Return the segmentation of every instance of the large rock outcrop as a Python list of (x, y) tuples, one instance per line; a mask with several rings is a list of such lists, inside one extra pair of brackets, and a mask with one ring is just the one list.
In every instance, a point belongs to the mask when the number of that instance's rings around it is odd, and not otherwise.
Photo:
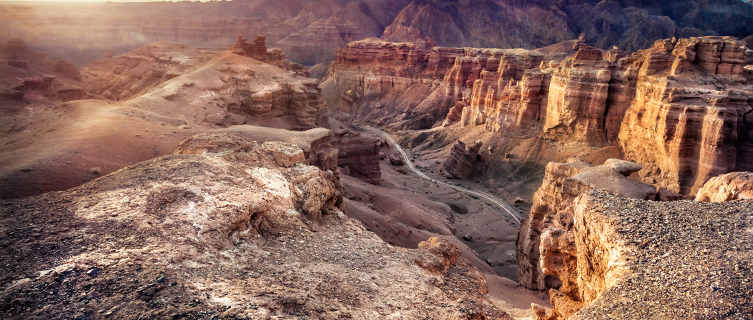
[[(461, 124), (466, 125), (474, 125), (485, 124), (486, 130), (492, 132), (499, 132), (509, 125), (520, 126), (530, 125), (540, 119), (541, 101), (547, 89), (542, 87), (545, 82), (551, 81), (551, 74), (546, 74), (533, 69), (541, 63), (545, 55), (535, 51), (524, 51), (519, 52), (504, 53), (500, 56), (495, 55), (486, 61), (485, 69), (480, 73), (479, 78), (473, 82), (470, 103), (462, 109)], [(452, 123), (452, 119), (448, 117), (448, 123)]]
[[(151, 44), (113, 59), (104, 60), (84, 69), (85, 89), (90, 92), (110, 99), (169, 109), (165, 106), (178, 103), (187, 107), (206, 108), (207, 112), (201, 112), (193, 118), (204, 125), (224, 127), (243, 124), (250, 124), (298, 130), (305, 130), (316, 127), (328, 126), (326, 119), (326, 105), (322, 99), (318, 80), (291, 74), (277, 65), (286, 66), (279, 51), (265, 49), (262, 38), (251, 46), (241, 38), (230, 53), (217, 49), (194, 48), (183, 44), (164, 42)], [(253, 59), (254, 55), (270, 63), (264, 63)], [(158, 107), (154, 100), (162, 102)]]
[(606, 143), (604, 126), (607, 107), (606, 103), (611, 75), (608, 62), (602, 59), (602, 52), (597, 49), (587, 46), (579, 48), (572, 59), (567, 59), (559, 66), (555, 68), (550, 83), (546, 109), (546, 115), (543, 127), (545, 135), (560, 141), (584, 141), (591, 145), (600, 146)]
[(643, 164), (644, 169), (639, 173), (645, 182), (660, 185), (674, 192), (691, 195), (710, 177), (737, 170), (750, 170), (752, 141), (749, 113), (753, 108), (752, 74), (744, 67), (753, 64), (753, 52), (737, 39), (726, 37), (704, 37), (685, 39), (670, 39), (657, 41), (652, 48), (628, 55), (616, 49), (605, 52), (576, 43), (577, 51), (572, 58), (561, 60), (552, 55), (538, 57), (528, 54), (503, 57), (499, 70), (482, 72), (479, 80), (474, 81), (471, 100), (455, 105), (444, 123), (453, 123), (462, 107), (461, 126), (485, 125), (486, 130), (494, 132), (517, 127), (540, 126), (544, 137), (563, 142), (576, 141), (595, 148), (616, 143), (628, 160)]
[[(487, 71), (496, 72), (500, 67), (500, 62), (506, 54), (523, 55), (529, 54), (538, 57), (543, 55), (525, 50), (507, 50), (497, 49), (433, 47), (429, 50), (421, 50), (413, 43), (391, 43), (374, 38), (350, 43), (345, 47), (338, 50), (337, 59), (331, 66), (331, 77), (322, 84), (325, 97), (331, 109), (336, 112), (343, 112), (353, 115), (358, 120), (401, 129), (427, 129), (441, 124), (457, 100), (462, 99), (471, 100), (471, 89), (476, 81)], [(456, 122), (460, 120), (457, 115), (448, 122)], [(509, 63), (507, 66), (516, 69), (521, 68)], [(530, 63), (536, 64), (540, 61), (534, 58)], [(513, 69), (508, 74), (516, 74)]]
[(71, 63), (62, 60), (57, 62), (56, 71), (70, 78), (78, 81), (82, 81), (83, 80), (79, 70), (76, 67), (76, 66)]
[(230, 48), (233, 53), (250, 57), (250, 58), (276, 66), (282, 69), (287, 69), (287, 65), (285, 62), (285, 56), (281, 49), (267, 49), (266, 44), (266, 37), (262, 36), (258, 36), (249, 44), (246, 39), (239, 35), (235, 44)]
[[(0, 309), (3, 318), (18, 319), (56, 315), (68, 318), (107, 316), (118, 318), (199, 318), (213, 313), (222, 318), (268, 318), (304, 314), (311, 318), (347, 317), (380, 320), (398, 312), (405, 317), (416, 318), (426, 316), (453, 319), (513, 319), (493, 306), (487, 297), (486, 278), (474, 267), (454, 254), (458, 249), (444, 240), (430, 239), (417, 251), (389, 246), (354, 220), (347, 218), (335, 205), (337, 191), (325, 172), (303, 163), (303, 151), (292, 144), (277, 142), (258, 143), (218, 135), (184, 141), (176, 153), (133, 165), (71, 190), (13, 201), (0, 210), (2, 258), (15, 261), (2, 266)], [(217, 139), (216, 147), (209, 147), (210, 139)]]
[(753, 199), (753, 173), (749, 172), (734, 172), (715, 177), (707, 181), (702, 188), (698, 190), (695, 200), (702, 202), (717, 202), (748, 199)]
[(630, 54), (616, 48), (606, 51), (586, 45), (587, 37), (582, 36), (578, 39), (535, 50), (514, 50), (436, 47), (429, 51), (416, 49), (414, 43), (391, 43), (373, 39), (355, 42), (338, 51), (338, 60), (332, 64), (332, 76), (323, 85), (325, 98), (336, 112), (348, 113), (350, 121), (365, 121), (391, 129), (426, 129), (442, 125), (483, 126), (488, 132), (503, 132), (511, 129), (538, 130), (543, 137), (562, 142), (573, 142), (587, 149), (617, 145), (626, 159), (644, 165), (639, 175), (644, 181), (684, 195), (693, 194), (711, 177), (731, 171), (749, 170), (753, 165), (753, 139), (750, 112), (753, 108), (753, 65), (753, 52), (741, 40), (718, 36), (657, 40), (651, 48)]
[[(556, 228), (548, 230), (542, 240), (542, 266), (547, 272), (556, 273), (569, 288), (568, 293), (555, 290), (549, 291), (554, 308), (549, 314), (537, 313), (537, 319), (597, 319), (618, 316), (623, 319), (726, 318), (748, 318), (753, 311), (751, 296), (753, 285), (749, 280), (753, 274), (750, 267), (753, 248), (749, 244), (753, 237), (748, 226), (752, 221), (747, 209), (753, 204), (750, 200), (727, 202), (703, 203), (686, 201), (660, 202), (624, 198), (607, 192), (592, 191), (575, 198), (572, 232), (568, 233)], [(573, 301), (571, 296), (577, 296), (581, 300)]]
[(681, 194), (693, 194), (710, 178), (727, 172), (751, 170), (753, 163), (753, 140), (751, 136), (752, 123), (749, 114), (753, 107), (753, 87), (744, 67), (753, 63), (753, 51), (746, 48), (743, 42), (732, 38), (707, 37), (659, 41), (650, 49), (619, 61), (623, 65), (641, 54), (642, 64), (632, 62), (633, 68), (638, 67), (635, 96), (623, 119), (618, 138), (619, 144), (627, 159), (644, 164), (644, 169), (639, 173), (647, 182), (659, 184)]
[(380, 149), (381, 141), (379, 138), (353, 133), (347, 132), (340, 132), (332, 137), (332, 144), (338, 151), (337, 165), (345, 169), (346, 174), (372, 184), (378, 184), (381, 179), (381, 170), (379, 162), (380, 158)]
[[(574, 289), (574, 284), (562, 282), (555, 267), (548, 272), (542, 271), (540, 246), (553, 241), (554, 236), (567, 239), (572, 238), (574, 209), (573, 202), (576, 197), (591, 190), (605, 190), (628, 198), (657, 200), (657, 188), (652, 186), (629, 179), (627, 176), (641, 169), (641, 165), (635, 163), (614, 159), (607, 160), (603, 165), (592, 166), (578, 159), (572, 159), (566, 163), (549, 163), (546, 168), (545, 178), (540, 188), (534, 195), (533, 204), (526, 220), (522, 220), (516, 244), (516, 252), (519, 264), (518, 272), (520, 285), (530, 289), (543, 290), (559, 287), (561, 291), (573, 301), (581, 301)], [(563, 256), (563, 261), (568, 260), (568, 256)]]
[(482, 141), (476, 141), (473, 145), (469, 146), (462, 141), (458, 140), (453, 146), (447, 159), (442, 166), (443, 170), (452, 177), (462, 179), (468, 179), (473, 175), (478, 163), (482, 161), (482, 159), (479, 153), (482, 146)]

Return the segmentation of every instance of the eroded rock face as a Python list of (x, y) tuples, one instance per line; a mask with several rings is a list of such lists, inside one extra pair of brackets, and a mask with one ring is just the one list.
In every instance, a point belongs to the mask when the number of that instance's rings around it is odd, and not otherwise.
[(480, 74), (479, 79), (473, 82), (470, 104), (462, 110), (462, 117), (461, 122), (464, 126), (485, 124), (486, 131), (497, 132), (503, 130), (507, 125), (522, 126), (531, 124), (539, 120), (541, 100), (546, 98), (541, 92), (546, 78), (551, 79), (551, 75), (547, 75), (534, 69), (543, 61), (544, 55), (534, 51), (506, 53), (499, 56), (492, 56), (486, 62), (486, 68)]
[(381, 171), (379, 163), (380, 157), (380, 139), (373, 137), (358, 135), (345, 134), (343, 135), (336, 135), (332, 140), (332, 145), (339, 150), (337, 164), (341, 167), (347, 168), (348, 175), (373, 184), (377, 184), (381, 179)]
[[(607, 192), (592, 191), (581, 195), (574, 201), (573, 231), (568, 235), (556, 229), (548, 231), (542, 243), (542, 253), (567, 253), (568, 261), (542, 256), (542, 266), (563, 278), (563, 288), (570, 284), (568, 293), (552, 290), (550, 298), (555, 308), (547, 315), (537, 312), (537, 319), (585, 319), (604, 318), (617, 314), (626, 319), (664, 319), (688, 317), (709, 318), (725, 315), (748, 315), (752, 310), (750, 293), (753, 287), (749, 282), (751, 271), (749, 267), (751, 247), (746, 244), (753, 236), (746, 225), (752, 222), (747, 210), (751, 205), (750, 200), (715, 203), (703, 203), (686, 201), (660, 202), (624, 198)], [(577, 295), (581, 301), (572, 301), (571, 295)], [(734, 246), (734, 254), (728, 254), (730, 246)], [(712, 227), (716, 232), (707, 232)]]
[[(753, 109), (751, 77), (744, 67), (753, 63), (753, 53), (742, 41), (728, 37), (702, 37), (698, 38), (658, 40), (652, 48), (627, 55), (616, 48), (607, 52), (576, 43), (577, 51), (573, 57), (560, 60), (552, 55), (546, 56), (520, 52), (503, 56), (498, 70), (486, 68), (473, 83), (471, 97), (466, 105), (459, 104), (449, 113), (445, 123), (450, 124), (456, 121), (458, 109), (462, 108), (461, 126), (484, 125), (487, 131), (497, 132), (512, 127), (540, 126), (545, 137), (564, 142), (575, 141), (594, 147), (617, 144), (628, 160), (640, 163), (645, 167), (639, 174), (645, 181), (681, 194), (692, 194), (709, 178), (723, 173), (751, 169), (751, 154), (753, 149), (749, 111)], [(470, 68), (458, 62), (454, 68), (461, 74)]]
[(76, 66), (71, 63), (69, 63), (65, 61), (58, 61), (56, 69), (56, 71), (70, 78), (78, 81), (82, 81), (82, 77), (79, 71), (76, 67)]
[(449, 156), (442, 167), (445, 172), (453, 177), (463, 179), (467, 179), (471, 177), (477, 164), (482, 160), (479, 152), (482, 146), (482, 141), (476, 141), (473, 145), (467, 146), (463, 141), (458, 140), (452, 148)]
[(546, 168), (545, 179), (538, 191), (534, 194), (533, 203), (527, 219), (521, 222), (516, 245), (516, 252), (519, 264), (519, 283), (524, 287), (536, 290), (543, 290), (559, 287), (562, 295), (577, 305), (580, 300), (573, 282), (566, 283), (559, 275), (565, 271), (559, 269), (573, 268), (572, 264), (576, 253), (574, 249), (555, 250), (552, 243), (572, 243), (573, 221), (573, 202), (576, 197), (591, 190), (605, 190), (628, 198), (657, 200), (657, 191), (655, 187), (629, 179), (627, 176), (641, 169), (639, 164), (610, 158), (603, 165), (592, 166), (578, 159), (573, 159), (567, 163), (549, 163)]
[[(174, 155), (160, 157), (131, 166), (71, 190), (18, 200), (9, 206), (17, 209), (0, 211), (0, 221), (5, 234), (0, 243), (13, 249), (0, 252), (3, 260), (16, 255), (14, 266), (3, 265), (0, 298), (4, 317), (17, 318), (41, 317), (51, 312), (67, 318), (91, 317), (106, 309), (111, 317), (202, 317), (213, 310), (222, 310), (221, 317), (267, 318), (289, 314), (291, 306), (313, 318), (348, 317), (363, 319), (385, 318), (387, 305), (400, 306), (402, 315), (413, 318), (424, 316), (453, 319), (512, 319), (494, 307), (486, 297), (486, 281), (479, 271), (462, 258), (447, 263), (440, 274), (431, 273), (413, 265), (427, 256), (454, 252), (444, 244), (417, 251), (389, 246), (358, 223), (344, 216), (335, 205), (336, 189), (319, 168), (302, 164), (304, 151), (288, 143), (243, 141), (219, 134), (185, 142)], [(98, 296), (95, 304), (80, 298), (87, 295)], [(56, 301), (42, 300), (50, 292), (56, 292)], [(370, 286), (368, 295), (360, 292), (364, 285)]]
[[(244, 54), (238, 55), (217, 49), (194, 48), (183, 44), (164, 42), (151, 44), (113, 59), (99, 61), (84, 70), (86, 91), (118, 101), (132, 101), (147, 100), (138, 105), (152, 104), (155, 99), (161, 102), (155, 108), (178, 103), (184, 107), (192, 106), (209, 110), (194, 119), (204, 125), (226, 127), (234, 125), (251, 124), (298, 130), (327, 126), (326, 106), (322, 98), (318, 80), (304, 77), (303, 73), (297, 75), (279, 67), (283, 59), (272, 54), (264, 56), (260, 51), (264, 48), (263, 39), (257, 39), (256, 44), (247, 44), (244, 39), (237, 50)], [(256, 56), (270, 63), (264, 63), (246, 58)]]
[(753, 109), (752, 100), (751, 81), (743, 76), (744, 66), (753, 62), (753, 51), (746, 49), (744, 43), (733, 38), (721, 37), (704, 37), (687, 39), (658, 41), (651, 49), (633, 55), (643, 55), (642, 64), (638, 70), (635, 97), (624, 116), (618, 137), (619, 145), (628, 160), (639, 162), (645, 166), (639, 173), (647, 182), (656, 183), (681, 194), (694, 194), (709, 178), (728, 172), (749, 170), (753, 165), (753, 142), (750, 135), (751, 124), (748, 114)]
[[(487, 71), (498, 71), (502, 57), (509, 50), (495, 49), (434, 47), (429, 50), (421, 50), (413, 43), (393, 43), (375, 39), (360, 40), (338, 50), (337, 61), (331, 65), (331, 78), (322, 85), (331, 88), (332, 92), (328, 101), (330, 107), (338, 111), (356, 115), (360, 119), (380, 125), (409, 129), (427, 129), (442, 122), (459, 99), (470, 99), (472, 86)], [(455, 109), (451, 118), (446, 123), (454, 123), (462, 117), (462, 109)], [(340, 99), (347, 92), (347, 99)], [(534, 59), (531, 63), (539, 63)]]
[(233, 53), (250, 57), (250, 58), (276, 66), (282, 69), (287, 69), (288, 67), (285, 61), (285, 57), (281, 49), (267, 49), (265, 42), (266, 42), (266, 37), (262, 36), (258, 36), (249, 44), (246, 39), (239, 35), (235, 44), (230, 48)]
[(717, 202), (749, 199), (753, 199), (753, 173), (749, 172), (734, 172), (715, 177), (706, 182), (702, 188), (698, 190), (695, 200), (701, 202)]
[(600, 146), (606, 143), (604, 125), (607, 105), (606, 104), (611, 73), (608, 62), (602, 59), (602, 53), (597, 49), (586, 46), (581, 46), (572, 59), (566, 59), (560, 66), (555, 69), (550, 83), (546, 118), (543, 129), (546, 135), (560, 141), (582, 141), (594, 146)]

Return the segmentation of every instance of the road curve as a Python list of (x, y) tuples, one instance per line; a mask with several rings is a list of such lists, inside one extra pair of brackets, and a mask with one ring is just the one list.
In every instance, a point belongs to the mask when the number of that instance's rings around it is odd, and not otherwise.
[(515, 220), (520, 225), (520, 218), (517, 214), (515, 209), (500, 199), (490, 194), (466, 189), (443, 182), (432, 178), (417, 170), (404, 151), (389, 134), (381, 130), (372, 127), (368, 127), (365, 129), (378, 133), (389, 141), (402, 156), (409, 169), (420, 177), (427, 180), (450, 187), (456, 191), (480, 197), (490, 201), (498, 206)]

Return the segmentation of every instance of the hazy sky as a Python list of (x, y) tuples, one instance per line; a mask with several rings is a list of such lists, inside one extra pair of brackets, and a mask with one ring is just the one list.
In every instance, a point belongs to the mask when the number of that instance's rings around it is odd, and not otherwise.
[[(98, 3), (96, 2), (103, 3), (107, 0), (78, 0), (74, 1), (64, 0), (18, 0), (8, 1), (0, 0), (0, 4), (31, 4), (52, 3), (58, 4), (73, 3), (77, 3), (86, 2), (93, 3), (91, 2)], [(116, 0), (110, 2), (150, 2), (153, 0)], [(175, 2), (176, 0), (172, 0)], [(194, 1), (196, 0), (189, 0)]]

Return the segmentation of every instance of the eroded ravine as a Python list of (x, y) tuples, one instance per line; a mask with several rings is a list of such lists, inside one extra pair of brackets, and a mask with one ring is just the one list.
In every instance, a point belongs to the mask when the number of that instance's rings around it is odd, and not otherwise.
[(497, 197), (490, 194), (479, 191), (470, 190), (456, 186), (428, 176), (415, 167), (410, 160), (407, 154), (395, 140), (391, 136), (391, 135), (381, 130), (372, 127), (368, 127), (365, 129), (379, 134), (387, 139), (390, 143), (398, 152), (404, 160), (409, 170), (413, 172), (421, 178), (449, 187), (461, 193), (481, 197), (493, 203), (508, 215), (512, 217), (520, 225), (520, 217), (516, 212), (517, 210)]

